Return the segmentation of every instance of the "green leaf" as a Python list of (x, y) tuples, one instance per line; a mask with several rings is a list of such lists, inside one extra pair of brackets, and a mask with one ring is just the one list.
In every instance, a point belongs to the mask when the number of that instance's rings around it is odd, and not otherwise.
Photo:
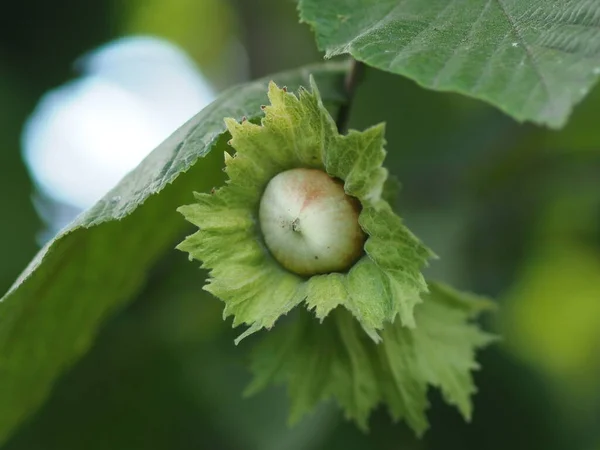
[[(272, 83), (269, 88), (270, 106), (264, 107), (265, 116), (260, 124), (225, 119), (232, 136), (231, 144), (236, 151), (235, 157), (226, 156), (227, 185), (213, 193), (195, 193), (196, 202), (178, 209), (199, 230), (177, 246), (210, 270), (209, 284), (204, 288), (225, 302), (224, 317), (234, 315), (233, 326), (244, 324), (250, 326), (237, 341), (263, 328), (271, 329), (278, 318), (303, 302), (322, 320), (339, 304), (350, 310), (373, 340), (379, 341), (378, 331), (398, 316), (403, 326), (414, 327), (413, 309), (428, 288), (420, 271), (433, 255), (405, 226), (382, 196), (388, 172), (381, 165), (385, 156), (383, 125), (374, 126), (362, 132), (352, 130), (346, 135), (340, 135), (332, 118), (324, 107), (315, 84), (311, 93), (301, 88), (297, 97)], [(365, 255), (345, 273), (329, 273), (305, 278), (286, 270), (272, 257), (263, 240), (259, 225), (258, 210), (262, 194), (269, 181), (277, 174), (299, 166), (319, 169), (344, 182), (344, 192), (360, 201), (362, 208), (359, 217), (360, 225), (368, 237), (364, 247)]]
[[(175, 211), (176, 207), (186, 201), (194, 189), (206, 190), (222, 182), (222, 153), (227, 138), (222, 118), (226, 116), (255, 118), (266, 98), (267, 78), (227, 90), (213, 103), (184, 125), (155, 150), (131, 173), (100, 201), (44, 247), (0, 302), (0, 443), (12, 429), (43, 401), (56, 377), (67, 368), (90, 347), (99, 326), (106, 317), (132, 297), (144, 282), (152, 265), (187, 229), (186, 224)], [(279, 82), (294, 87), (308, 83), (308, 75), (313, 73), (323, 87), (325, 100), (334, 103), (344, 101), (340, 83), (347, 66), (338, 64), (328, 64), (305, 68), (273, 76)]]
[(330, 0), (325, 4), (319, 0), (299, 0), (300, 18), (314, 29), (319, 49), (326, 51), (326, 57), (349, 53), (355, 58), (377, 68), (406, 76), (431, 89), (458, 92), (490, 102), (521, 122), (527, 120), (557, 128), (564, 126), (574, 105), (580, 101), (597, 81), (600, 74), (600, 2), (593, 0), (404, 0)]
[(470, 420), (472, 411), (471, 397), (476, 391), (471, 373), (479, 368), (474, 353), (496, 339), (472, 322), (480, 313), (494, 309), (494, 303), (471, 294), (461, 293), (441, 284), (429, 283), (430, 292), (414, 312), (419, 326), (411, 330), (397, 322), (387, 325), (382, 334), (382, 342), (378, 344), (366, 338), (351, 315), (341, 308), (336, 309), (322, 324), (304, 310), (288, 324), (277, 327), (265, 335), (253, 351), (251, 369), (255, 377), (247, 390), (247, 394), (254, 394), (272, 383), (286, 383), (291, 403), (290, 422), (295, 422), (311, 410), (321, 401), (331, 398), (335, 399), (348, 419), (352, 419), (363, 429), (367, 429), (370, 412), (379, 404), (386, 405), (394, 420), (404, 419), (419, 436), (428, 428), (426, 414), (428, 385), (440, 388), (446, 402), (457, 407), (466, 421)]

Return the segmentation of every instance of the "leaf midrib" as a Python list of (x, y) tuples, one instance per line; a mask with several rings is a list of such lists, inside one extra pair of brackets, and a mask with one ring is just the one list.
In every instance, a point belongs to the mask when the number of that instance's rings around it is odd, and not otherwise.
[[(555, 103), (546, 78), (540, 68), (536, 60), (532, 50), (522, 35), (514, 19), (507, 10), (503, 0), (494, 0), (509, 24), (516, 38), (524, 50), (525, 54), (538, 78), (541, 86), (547, 97), (550, 104), (550, 111), (554, 116), (555, 110)], [(524, 108), (528, 102), (529, 98), (523, 105)]]

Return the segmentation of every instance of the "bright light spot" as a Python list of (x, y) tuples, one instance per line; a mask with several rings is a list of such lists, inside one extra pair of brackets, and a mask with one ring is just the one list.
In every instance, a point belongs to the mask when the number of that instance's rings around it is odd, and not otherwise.
[(25, 160), (42, 193), (55, 200), (84, 209), (94, 204), (153, 149), (188, 119), (213, 100), (213, 93), (192, 61), (178, 48), (163, 40), (147, 37), (121, 38), (88, 54), (76, 64), (84, 72), (81, 78), (51, 91), (44, 96), (26, 124), (23, 133), (23, 147)]
[(514, 42), (510, 45), (512, 45), (512, 47), (518, 47), (519, 43), (518, 45), (518, 42)]

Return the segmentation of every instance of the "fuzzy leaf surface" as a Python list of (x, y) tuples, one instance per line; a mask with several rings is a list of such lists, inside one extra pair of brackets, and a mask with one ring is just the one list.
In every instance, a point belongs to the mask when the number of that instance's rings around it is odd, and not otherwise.
[(0, 302), (0, 444), (10, 431), (42, 402), (56, 378), (90, 347), (98, 328), (107, 315), (127, 302), (142, 285), (155, 261), (185, 233), (187, 226), (175, 209), (188, 200), (193, 190), (207, 190), (222, 182), (222, 152), (226, 145), (223, 116), (255, 118), (266, 98), (266, 88), (270, 78), (292, 87), (308, 84), (308, 76), (312, 73), (322, 86), (324, 98), (333, 105), (344, 100), (341, 87), (346, 65), (325, 64), (287, 72), (230, 89), (184, 125), (155, 150), (98, 203), (79, 217), (43, 248)]
[(600, 2), (595, 0), (332, 0), (325, 2), (318, 0), (299, 0), (300, 18), (313, 28), (319, 48), (326, 52), (326, 57), (349, 53), (355, 58), (379, 69), (406, 76), (431, 89), (457, 92), (487, 101), (521, 122), (527, 120), (557, 128), (564, 126), (574, 105), (583, 99), (600, 77)]
[(495, 337), (481, 330), (473, 321), (480, 313), (494, 309), (494, 303), (473, 295), (461, 293), (441, 284), (430, 283), (430, 292), (415, 310), (418, 327), (413, 329), (404, 327), (397, 321), (387, 325), (382, 334), (382, 342), (378, 344), (366, 338), (351, 315), (342, 308), (336, 309), (322, 324), (302, 310), (293, 322), (270, 331), (254, 349), (251, 368), (254, 378), (247, 390), (247, 394), (254, 394), (271, 383), (282, 383), (286, 385), (291, 402), (290, 422), (295, 422), (308, 413), (321, 401), (332, 398), (338, 403), (346, 418), (353, 420), (363, 429), (367, 429), (369, 414), (377, 406), (383, 403), (395, 420), (405, 420), (417, 434), (421, 435), (428, 427), (426, 412), (428, 407), (427, 392), (430, 385), (440, 389), (446, 402), (457, 407), (465, 420), (470, 420), (472, 411), (471, 397), (476, 391), (471, 372), (479, 368), (475, 358), (476, 351), (494, 341)]

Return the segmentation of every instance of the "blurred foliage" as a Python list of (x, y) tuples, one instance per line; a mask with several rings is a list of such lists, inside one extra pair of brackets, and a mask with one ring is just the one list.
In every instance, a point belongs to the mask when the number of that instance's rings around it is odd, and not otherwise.
[(130, 1), (125, 5), (121, 2), (115, 2), (114, 6), (117, 20), (122, 23), (122, 31), (127, 34), (153, 34), (165, 37), (186, 50), (189, 55), (204, 67), (218, 60), (222, 55), (230, 41), (236, 37), (236, 18), (229, 2), (218, 0), (205, 0), (201, 1), (187, 0), (175, 0), (167, 2), (161, 0), (141, 1)]
[(312, 34), (308, 28), (298, 24), (298, 16), (295, 6), (295, 0), (276, 1), (272, 0), (234, 0), (244, 32), (244, 43), (248, 56), (249, 71), (252, 78), (263, 76), (285, 69), (295, 67), (321, 59), (314, 43)]
[(19, 153), (19, 132), (23, 121), (27, 113), (27, 104), (23, 104), (22, 99), (28, 98), (27, 91), (17, 77), (0, 69), (0, 143), (0, 217), (0, 283), (0, 291), (5, 292), (36, 251), (35, 235), (39, 225), (31, 201), (32, 187)]
[(201, 67), (217, 87), (224, 88), (233, 82), (243, 79), (227, 66), (233, 64), (237, 69), (241, 68), (231, 58), (240, 56), (241, 51), (236, 53), (235, 43), (238, 38), (239, 21), (229, 1), (219, 0), (173, 0), (169, 1), (159, 0), (130, 0), (126, 2), (112, 0), (112, 5), (114, 17), (119, 26), (120, 33), (129, 34), (158, 35), (171, 41), (186, 51)]
[[(230, 343), (235, 334), (220, 318), (221, 304), (199, 291), (204, 276), (177, 251), (153, 268), (151, 279), (137, 301), (106, 324), (89, 354), (58, 382), (48, 403), (17, 432), (4, 449), (142, 448), (147, 449), (444, 449), (497, 449), (592, 450), (600, 448), (600, 299), (600, 134), (597, 127), (600, 110), (600, 89), (595, 89), (575, 111), (569, 124), (559, 132), (517, 124), (494, 109), (470, 99), (427, 91), (406, 79), (368, 69), (354, 105), (351, 127), (360, 129), (380, 121), (387, 121), (388, 167), (404, 184), (398, 205), (409, 226), (443, 258), (431, 266), (430, 274), (465, 289), (497, 297), (502, 303), (500, 322), (488, 324), (504, 334), (505, 345), (485, 351), (480, 361), (484, 369), (477, 374), (474, 419), (469, 425), (433, 394), (430, 416), (433, 431), (417, 442), (404, 425), (392, 425), (383, 410), (372, 421), (370, 435), (364, 435), (342, 420), (338, 411), (329, 404), (291, 430), (284, 425), (288, 406), (283, 389), (272, 388), (248, 400), (240, 396), (250, 378), (244, 361), (253, 341), (235, 347)], [(218, 8), (221, 19), (193, 28), (193, 15), (174, 11), (186, 2), (160, 1), (131, 3), (102, 1), (89, 3), (72, 0), (18, 2), (8, 0), (0, 17), (0, 262), (0, 285), (5, 291), (35, 252), (35, 236), (42, 229), (31, 202), (32, 186), (20, 159), (19, 136), (22, 123), (43, 91), (69, 79), (72, 61), (85, 51), (126, 32), (160, 33), (176, 41), (201, 61), (221, 58), (218, 51), (202, 50), (204, 43), (214, 41), (214, 30), (241, 40), (248, 53), (252, 77), (320, 59), (307, 27), (298, 25), (294, 1), (196, 1), (193, 8)], [(235, 66), (215, 62), (212, 79), (238, 80)]]

